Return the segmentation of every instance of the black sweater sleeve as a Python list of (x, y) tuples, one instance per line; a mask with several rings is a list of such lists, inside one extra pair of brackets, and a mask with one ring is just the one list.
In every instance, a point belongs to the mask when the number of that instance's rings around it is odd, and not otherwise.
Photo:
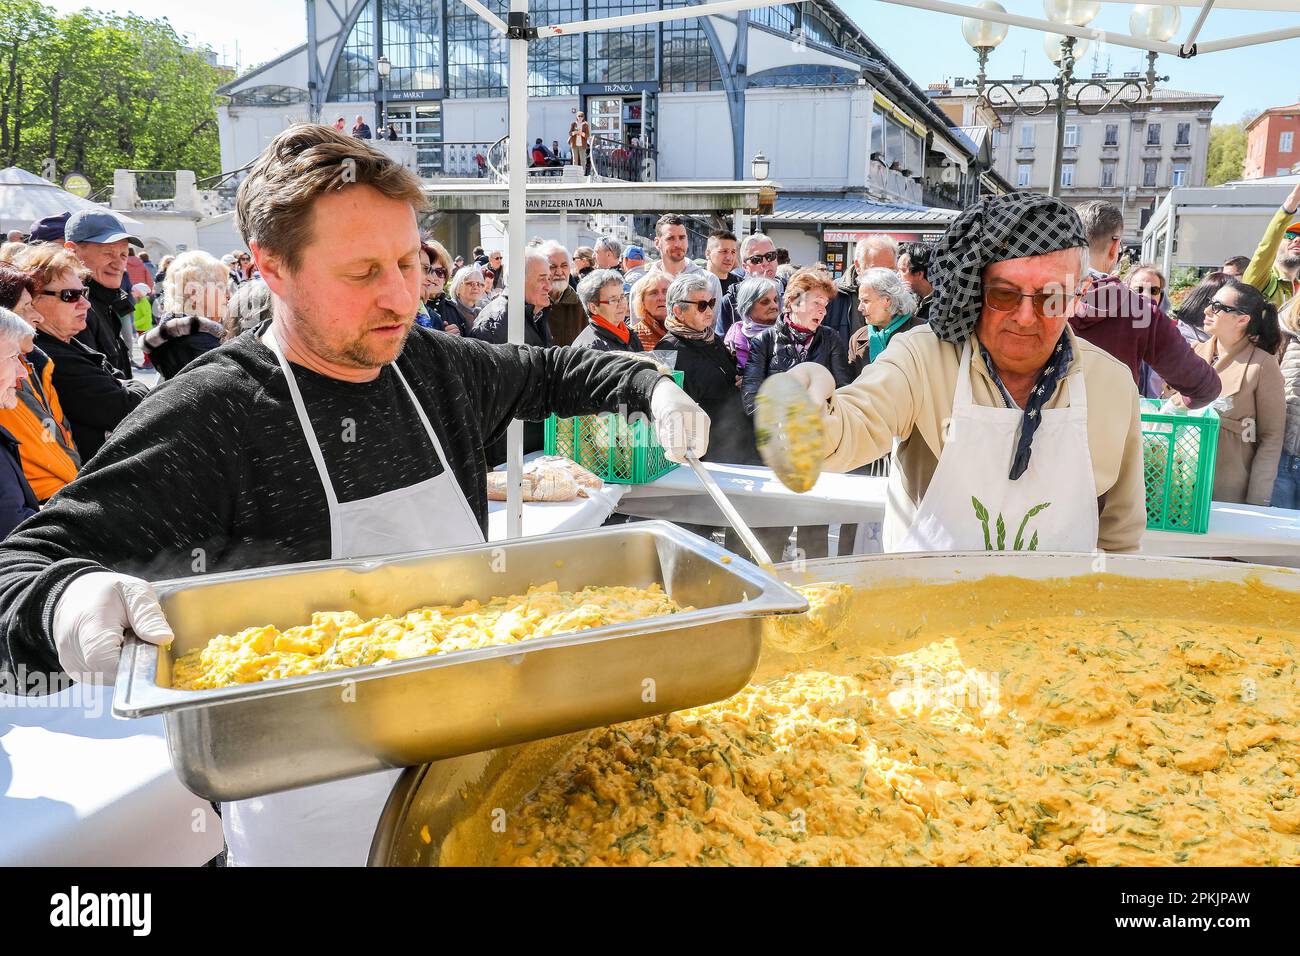
[(464, 362), (464, 376), (480, 414), (488, 444), (500, 438), (512, 418), (537, 422), (552, 414), (563, 418), (605, 411), (649, 412), (650, 395), (662, 374), (654, 364), (621, 353), (571, 347), (549, 348), (514, 345), (491, 345), (465, 338), (457, 343), (457, 363)]
[(230, 502), (241, 486), (239, 473), (242, 417), (205, 413), (212, 377), (234, 373), (228, 367), (210, 366), (173, 380), (145, 401), (118, 427), (107, 446), (47, 506), (0, 546), (0, 673), (24, 664), (29, 671), (52, 673), (60, 671), (51, 635), (53, 608), (70, 582), (82, 574), (107, 568), (144, 577), (157, 577), (163, 555), (203, 555), (229, 526)]

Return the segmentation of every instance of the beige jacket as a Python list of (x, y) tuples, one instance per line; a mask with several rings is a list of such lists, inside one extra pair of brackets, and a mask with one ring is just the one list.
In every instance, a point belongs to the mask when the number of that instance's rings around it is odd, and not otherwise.
[[(825, 467), (831, 471), (849, 471), (890, 453), (896, 436), (900, 441), (890, 466), (899, 473), (906, 501), (890, 500), (902, 524), (910, 524), (930, 483), (945, 442), (945, 423), (951, 416), (962, 348), (939, 340), (929, 327), (920, 327), (895, 337), (886, 350), (850, 385), (838, 390), (831, 402), (826, 424), (830, 451)], [(1103, 551), (1136, 551), (1146, 525), (1145, 492), (1139, 409), (1133, 377), (1127, 366), (1067, 329), (1074, 355), (1069, 375), (1083, 374), (1088, 404), (1088, 435), (1099, 509), (1098, 545)], [(971, 358), (973, 400), (979, 406), (1006, 407), (977, 348)], [(1068, 407), (1068, 387), (1064, 378), (1046, 408)]]
[[(1220, 416), (1213, 497), (1216, 501), (1268, 506), (1272, 497), (1286, 424), (1285, 380), (1275, 358), (1252, 344), (1248, 339), (1242, 339), (1228, 354), (1219, 356), (1214, 365), (1222, 383), (1222, 392), (1216, 403)], [(1195, 351), (1208, 361), (1220, 350), (1217, 337), (1195, 346)]]

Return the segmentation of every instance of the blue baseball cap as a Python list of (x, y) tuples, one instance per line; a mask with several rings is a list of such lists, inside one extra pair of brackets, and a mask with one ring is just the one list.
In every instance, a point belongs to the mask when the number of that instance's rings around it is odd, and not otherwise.
[(31, 243), (54, 242), (64, 242), (66, 224), (72, 213), (66, 212), (59, 215), (45, 217), (32, 223), (27, 241)]
[(75, 213), (67, 221), (65, 232), (66, 242), (111, 243), (126, 239), (132, 244), (140, 247), (144, 245), (139, 239), (128, 232), (117, 217), (106, 211), (87, 210)]
[(638, 261), (644, 261), (645, 257), (644, 251), (641, 246), (631, 245), (624, 249), (622, 258), (625, 260)]

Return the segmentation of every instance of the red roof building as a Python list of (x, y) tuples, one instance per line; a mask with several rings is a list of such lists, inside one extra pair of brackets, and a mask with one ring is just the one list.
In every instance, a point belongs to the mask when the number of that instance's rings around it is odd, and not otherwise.
[(1287, 106), (1270, 108), (1255, 118), (1246, 128), (1248, 138), (1243, 178), (1254, 179), (1290, 175), (1294, 166), (1300, 162), (1300, 103)]

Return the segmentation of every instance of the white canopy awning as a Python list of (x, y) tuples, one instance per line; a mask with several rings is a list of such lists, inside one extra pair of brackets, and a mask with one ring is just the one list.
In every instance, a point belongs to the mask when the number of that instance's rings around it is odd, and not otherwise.
[(8, 167), (0, 171), (0, 229), (6, 231), (20, 229), (27, 232), (36, 220), (66, 212), (75, 213), (84, 210), (107, 211), (116, 216), (127, 230), (139, 233), (142, 227), (141, 223), (123, 213), (75, 195), (47, 180), (19, 167)]

